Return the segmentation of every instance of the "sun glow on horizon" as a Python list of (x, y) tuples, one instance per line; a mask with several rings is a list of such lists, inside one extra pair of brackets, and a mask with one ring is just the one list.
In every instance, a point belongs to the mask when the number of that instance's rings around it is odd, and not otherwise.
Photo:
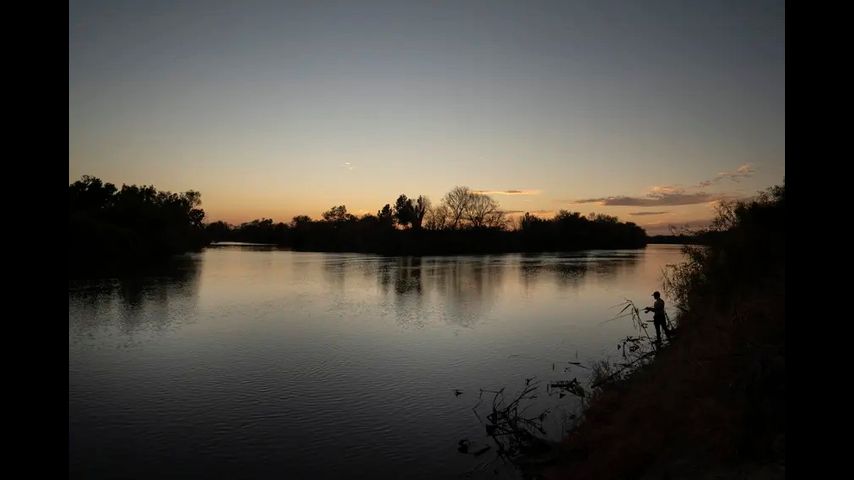
[(264, 217), (288, 223), (297, 214), (316, 218), (334, 205), (345, 205), (350, 212), (374, 213), (400, 196), (427, 195), (435, 206), (452, 187), (464, 185), (493, 197), (507, 212), (549, 216), (561, 210), (603, 213), (665, 234), (669, 226), (705, 222), (714, 215), (714, 202), (745, 197), (779, 182), (785, 177), (785, 3), (727, 6), (704, 2), (690, 7), (626, 2), (599, 7), (579, 2), (547, 2), (535, 9), (517, 2), (482, 5), (467, 2), (451, 7), (403, 1), (387, 6), (360, 3), (240, 2), (214, 8), (197, 1), (148, 5), (93, 0), (69, 6), (69, 182), (87, 174), (118, 184), (153, 185), (165, 191), (200, 191), (207, 220), (238, 224)]

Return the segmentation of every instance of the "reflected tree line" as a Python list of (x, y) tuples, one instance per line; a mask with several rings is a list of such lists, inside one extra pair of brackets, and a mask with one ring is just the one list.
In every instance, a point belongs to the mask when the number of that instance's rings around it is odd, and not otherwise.
[(368, 252), (395, 255), (419, 255), (556, 251), (566, 251), (593, 248), (641, 248), (647, 243), (646, 232), (634, 223), (622, 222), (613, 216), (561, 211), (552, 219), (543, 219), (527, 213), (514, 222), (492, 197), (463, 186), (454, 187), (435, 207), (425, 195), (410, 198), (403, 194), (373, 214), (358, 216), (349, 213), (345, 205), (334, 206), (315, 219), (300, 214), (287, 223), (264, 218), (234, 226), (221, 221), (206, 223), (199, 192), (172, 193), (149, 186), (124, 185), (120, 188), (94, 177), (85, 176), (68, 186), (70, 267), (74, 271), (94, 267), (141, 264), (200, 248), (213, 242), (231, 241), (274, 244), (299, 250)]
[[(443, 318), (449, 323), (465, 327), (472, 326), (487, 312), (499, 297), (508, 276), (515, 270), (522, 286), (527, 289), (539, 282), (553, 283), (562, 289), (576, 288), (587, 274), (609, 278), (616, 275), (620, 268), (634, 266), (639, 257), (633, 256), (607, 261), (588, 261), (586, 256), (560, 257), (536, 254), (524, 254), (515, 262), (496, 261), (499, 257), (482, 256), (472, 257), (418, 257), (381, 258), (354, 264), (330, 255), (323, 260), (324, 279), (328, 285), (340, 290), (349, 277), (356, 275), (365, 279), (374, 279), (383, 294), (393, 297), (399, 322), (412, 324), (425, 315), (419, 306), (425, 297), (435, 293), (448, 308)], [(76, 308), (83, 308), (91, 312), (104, 308), (118, 308), (119, 316), (89, 314), (80, 317), (74, 328), (83, 333), (102, 326), (105, 319), (117, 318), (122, 332), (128, 334), (139, 331), (172, 327), (176, 318), (168, 313), (177, 305), (194, 304), (199, 289), (200, 267), (198, 258), (179, 256), (135, 274), (111, 279), (73, 279), (69, 285), (69, 297)]]
[[(452, 314), (445, 317), (448, 322), (464, 326), (470, 326), (477, 322), (500, 296), (505, 281), (510, 273), (515, 271), (518, 275), (518, 281), (526, 290), (532, 288), (539, 282), (556, 285), (560, 289), (578, 288), (587, 274), (598, 278), (611, 279), (617, 275), (621, 269), (635, 267), (640, 257), (632, 256), (609, 260), (596, 259), (587, 262), (586, 257), (568, 257), (564, 258), (534, 254), (524, 254), (517, 262), (497, 262), (493, 256), (424, 258), (416, 256), (399, 258), (382, 262), (376, 266), (376, 278), (381, 291), (386, 295), (392, 295), (399, 305), (398, 316), (404, 324), (421, 313), (421, 308), (412, 308), (413, 302), (419, 305), (423, 298), (436, 293), (448, 307)], [(347, 274), (346, 269), (336, 273), (342, 276)]]
[(671, 235), (657, 235), (648, 237), (648, 243), (663, 244), (692, 245), (709, 245), (713, 243), (717, 237), (717, 232), (706, 230), (688, 233), (674, 233)]
[(110, 324), (115, 325), (122, 334), (129, 335), (145, 331), (172, 329), (186, 317), (180, 313), (193, 309), (198, 296), (200, 273), (199, 259), (179, 256), (169, 260), (129, 274), (110, 279), (86, 278), (71, 279), (69, 283), (69, 309), (75, 312), (75, 322), (69, 323), (69, 329), (78, 335), (84, 335)]

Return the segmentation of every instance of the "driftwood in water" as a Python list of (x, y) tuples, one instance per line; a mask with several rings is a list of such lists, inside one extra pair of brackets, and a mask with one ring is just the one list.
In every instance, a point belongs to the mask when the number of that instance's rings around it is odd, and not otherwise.
[[(536, 415), (528, 416), (526, 411), (530, 405), (523, 405), (524, 402), (536, 399), (539, 382), (532, 378), (525, 380), (525, 388), (513, 398), (507, 401), (504, 388), (496, 391), (481, 389), (478, 403), (472, 408), (476, 416), (484, 423), (486, 432), (496, 444), (498, 456), (517, 464), (531, 461), (534, 457), (552, 451), (552, 443), (542, 438), (546, 433), (543, 427), (543, 422), (551, 410), (547, 409)], [(484, 420), (478, 413), (477, 409), (484, 400), (484, 394), (493, 394), (489, 411)]]
[[(532, 406), (531, 401), (536, 399), (539, 382), (533, 377), (525, 380), (525, 388), (509, 400), (505, 395), (505, 387), (498, 390), (481, 389), (477, 403), (473, 408), (474, 413), (484, 426), (487, 434), (497, 445), (497, 456), (471, 470), (468, 474), (485, 469), (499, 459), (507, 461), (515, 466), (533, 471), (555, 460), (558, 450), (558, 444), (545, 439), (544, 421), (551, 409), (547, 409), (536, 415), (530, 415), (525, 412)], [(583, 411), (597, 389), (631, 372), (658, 354), (662, 345), (648, 334), (647, 323), (641, 318), (639, 310), (630, 300), (626, 300), (621, 311), (614, 319), (629, 317), (638, 332), (637, 336), (628, 336), (616, 347), (622, 351), (623, 362), (613, 363), (606, 360), (587, 366), (578, 361), (552, 362), (552, 371), (560, 364), (567, 364), (566, 372), (575, 367), (591, 370), (592, 374), (587, 388), (577, 379), (552, 381), (546, 384), (546, 395), (558, 394), (562, 399), (567, 393), (580, 398)], [(477, 409), (483, 404), (485, 394), (492, 394), (489, 414), (482, 418)], [(460, 440), (460, 453), (470, 453), (474, 448), (465, 440)], [(490, 449), (488, 445), (472, 452), (476, 457)], [(513, 357), (546, 360), (533, 357), (518, 355), (509, 355)], [(574, 414), (567, 417), (572, 420), (581, 420)], [(461, 395), (462, 391), (456, 390), (455, 395)]]

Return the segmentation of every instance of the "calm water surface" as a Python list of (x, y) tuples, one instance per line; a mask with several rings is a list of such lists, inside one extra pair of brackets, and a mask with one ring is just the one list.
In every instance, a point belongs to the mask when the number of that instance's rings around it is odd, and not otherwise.
[[(543, 383), (584, 377), (586, 371), (569, 366), (566, 361), (589, 362), (617, 355), (616, 342), (634, 332), (629, 319), (611, 320), (626, 297), (641, 305), (651, 304), (650, 292), (661, 287), (661, 268), (681, 260), (679, 246), (652, 245), (643, 250), (602, 250), (563, 254), (396, 258), (369, 255), (289, 252), (267, 247), (221, 246), (188, 257), (160, 276), (70, 283), (69, 290), (69, 402), (70, 472), (84, 478), (455, 478), (491, 459), (495, 449), (478, 458), (455, 451), (461, 438), (485, 442), (484, 429), (472, 410), (481, 389), (521, 390), (525, 378), (536, 376)], [(544, 392), (533, 409), (553, 408), (546, 422), (549, 435), (556, 440), (577, 403), (571, 396), (548, 395)], [(499, 461), (473, 478), (517, 478), (519, 473)]]

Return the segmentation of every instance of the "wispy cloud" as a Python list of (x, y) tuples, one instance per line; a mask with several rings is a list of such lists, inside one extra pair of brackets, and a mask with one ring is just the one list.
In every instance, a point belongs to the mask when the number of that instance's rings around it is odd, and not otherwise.
[(747, 178), (753, 175), (756, 171), (751, 163), (747, 163), (737, 168), (735, 171), (727, 172), (722, 172), (713, 178), (699, 182), (695, 187), (704, 188), (716, 184), (725, 179), (728, 179), (737, 183), (743, 178)]
[(643, 211), (639, 212), (632, 212), (628, 215), (635, 216), (659, 215), (670, 213), (670, 211)]
[[(727, 179), (737, 183), (742, 179), (752, 176), (756, 170), (751, 164), (747, 163), (732, 171), (719, 173), (714, 178), (702, 181), (687, 188), (677, 185), (663, 185), (653, 186), (645, 196), (627, 196), (623, 195), (583, 199), (571, 201), (570, 203), (597, 203), (604, 206), (625, 206), (652, 207), (690, 205), (708, 203), (730, 199), (732, 195), (724, 193), (709, 193), (704, 189)], [(653, 213), (636, 212), (630, 215), (653, 215), (667, 212)]]
[(341, 166), (351, 171), (355, 169), (355, 165), (354, 165), (350, 162), (343, 162), (345, 163)]
[(598, 203), (604, 206), (638, 206), (645, 207), (689, 205), (706, 203), (728, 199), (730, 195), (703, 192), (687, 193), (682, 189), (667, 191), (654, 191), (650, 193), (645, 197), (616, 196), (576, 200), (574, 203)]
[(474, 193), (490, 195), (498, 195), (519, 196), (536, 195), (540, 194), (540, 190), (524, 189), (513, 189), (509, 190), (475, 190)]

